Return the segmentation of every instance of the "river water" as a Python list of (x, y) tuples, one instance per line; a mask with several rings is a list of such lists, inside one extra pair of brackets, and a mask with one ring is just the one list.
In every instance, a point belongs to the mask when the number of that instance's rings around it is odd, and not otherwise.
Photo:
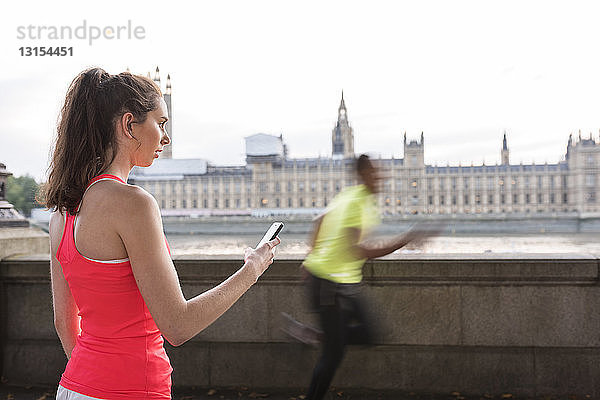
[[(569, 234), (500, 234), (477, 235), (444, 235), (431, 238), (421, 243), (411, 244), (405, 248), (398, 250), (396, 254), (492, 253), (562, 253), (591, 254), (600, 255), (600, 233), (571, 233)], [(196, 255), (241, 257), (246, 247), (254, 247), (261, 238), (261, 234), (237, 234), (215, 233), (206, 234), (198, 233), (193, 234), (167, 233), (167, 237), (174, 256)], [(288, 233), (284, 230), (280, 236), (282, 242), (278, 247), (277, 256), (286, 256), (301, 257), (307, 254), (308, 248), (307, 242), (309, 234), (305, 233)], [(387, 240), (393, 235), (379, 235), (372, 242)]]

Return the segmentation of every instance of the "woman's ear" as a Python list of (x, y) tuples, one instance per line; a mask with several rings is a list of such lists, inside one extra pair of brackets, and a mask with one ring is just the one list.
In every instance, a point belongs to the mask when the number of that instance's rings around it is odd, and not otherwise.
[(128, 137), (131, 139), (135, 139), (132, 133), (133, 114), (128, 112), (128, 113), (123, 114), (123, 115), (120, 120), (119, 126), (121, 131)]

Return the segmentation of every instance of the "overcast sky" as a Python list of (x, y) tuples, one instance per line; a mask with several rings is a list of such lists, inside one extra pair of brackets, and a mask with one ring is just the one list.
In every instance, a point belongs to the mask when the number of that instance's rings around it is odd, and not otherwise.
[[(103, 0), (99, 2), (8, 2), (3, 5), (3, 21), (0, 25), (0, 160), (16, 175), (29, 174), (43, 180), (60, 105), (70, 82), (84, 67), (99, 66), (114, 74), (129, 69), (143, 74), (160, 66), (163, 86), (168, 72), (172, 77), (174, 156), (178, 158), (204, 158), (217, 165), (240, 165), (244, 163), (244, 137), (255, 133), (282, 134), (293, 158), (331, 154), (331, 131), (335, 123), (342, 89), (355, 136), (355, 151), (403, 157), (402, 136), (406, 130), (409, 140), (425, 134), (425, 158), (428, 165), (499, 163), (503, 131), (507, 132), (512, 163), (557, 162), (563, 158), (569, 133), (598, 136), (600, 127), (600, 63), (598, 17), (600, 9), (594, 1), (418, 1), (404, 2), (360, 1), (225, 1), (172, 3), (147, 1), (133, 2)], [(87, 26), (113, 27), (130, 24), (144, 28), (144, 39), (97, 39), (90, 45), (88, 40), (18, 38), (18, 26), (81, 26), (85, 19)], [(21, 57), (20, 46), (73, 46), (73, 57)]]

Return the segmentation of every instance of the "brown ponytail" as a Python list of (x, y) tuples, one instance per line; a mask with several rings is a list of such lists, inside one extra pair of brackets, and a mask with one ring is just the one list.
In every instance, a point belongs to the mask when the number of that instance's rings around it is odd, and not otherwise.
[(48, 181), (42, 188), (39, 201), (47, 207), (61, 212), (65, 210), (74, 215), (79, 202), (89, 181), (107, 169), (115, 159), (117, 150), (115, 123), (125, 112), (131, 112), (137, 120), (143, 123), (147, 117), (147, 113), (157, 108), (162, 94), (157, 85), (150, 79), (125, 72), (117, 75), (111, 75), (99, 68), (92, 68), (82, 72), (74, 79), (69, 88), (61, 111), (57, 129), (57, 136), (50, 165), (48, 169)]

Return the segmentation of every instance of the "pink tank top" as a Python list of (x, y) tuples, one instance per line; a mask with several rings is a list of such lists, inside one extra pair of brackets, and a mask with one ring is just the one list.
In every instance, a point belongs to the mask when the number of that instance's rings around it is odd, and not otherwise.
[[(79, 310), (81, 331), (60, 382), (63, 387), (88, 396), (104, 399), (170, 399), (172, 367), (163, 346), (163, 339), (139, 291), (128, 259), (105, 261), (92, 260), (80, 254), (75, 246), (74, 231), (76, 217), (66, 212), (66, 222), (62, 238), (56, 255)], [(104, 174), (93, 178), (88, 187), (101, 180), (115, 180), (124, 183), (121, 179), (113, 175)]]

